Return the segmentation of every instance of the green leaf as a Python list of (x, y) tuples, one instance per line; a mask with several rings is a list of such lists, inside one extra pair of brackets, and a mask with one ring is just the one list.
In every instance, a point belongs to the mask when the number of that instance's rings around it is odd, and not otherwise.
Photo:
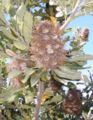
[(53, 76), (55, 80), (65, 85), (67, 85), (68, 81), (66, 79), (62, 78), (61, 78), (54, 73), (53, 72)]
[(14, 42), (14, 46), (20, 50), (24, 50), (27, 51), (28, 49), (27, 45), (25, 43), (21, 42)]
[(82, 55), (78, 55), (72, 56), (70, 60), (71, 62), (82, 61), (93, 60), (93, 55), (83, 54)]
[(8, 98), (7, 99), (8, 102), (10, 103), (14, 101), (16, 96), (17, 95), (13, 95)]
[(62, 100), (62, 96), (57, 94), (57, 95), (52, 98), (51, 101), (52, 102), (60, 102)]
[(30, 82), (31, 82), (31, 85), (32, 87), (36, 85), (40, 79), (43, 72), (41, 69), (40, 71), (33, 74), (32, 74)]
[(27, 68), (25, 72), (26, 75), (22, 82), (25, 83), (26, 83), (29, 78), (35, 71), (35, 69), (31, 68)]
[(75, 89), (76, 87), (76, 85), (74, 83), (70, 82), (68, 82), (67, 86), (69, 87), (67, 88)]
[(13, 87), (14, 88), (10, 87), (6, 89), (1, 93), (3, 94), (0, 94), (0, 103), (7, 102), (5, 101), (10, 102), (14, 101), (15, 97), (16, 97), (16, 93), (23, 90), (25, 88), (21, 88), (17, 89)]
[(10, 78), (14, 78), (21, 74), (22, 72), (18, 70), (11, 70), (13, 71), (9, 72), (8, 77)]
[(34, 99), (33, 93), (31, 91), (27, 91), (25, 96), (25, 100), (26, 104), (27, 104), (33, 101)]
[(5, 24), (6, 22), (4, 14), (4, 12), (1, 6), (0, 7), (0, 23), (1, 23)]
[(6, 27), (1, 27), (1, 30), (3, 33), (8, 39), (16, 41), (17, 39), (17, 38), (13, 36), (14, 35), (10, 32), (11, 31), (5, 28)]
[(32, 35), (31, 37), (32, 32), (33, 20), (32, 14), (28, 11), (27, 12), (26, 7), (24, 3), (23, 2), (17, 11), (16, 14), (17, 23), (18, 23), (21, 35), (24, 36), (25, 41), (28, 43), (30, 42)]
[(36, 85), (37, 84), (39, 80), (38, 76), (32, 76), (31, 79), (31, 85), (32, 87)]
[(51, 88), (46, 88), (43, 94), (43, 96), (47, 96), (48, 99), (50, 97), (53, 96), (53, 90), (52, 92)]
[(22, 20), (26, 11), (26, 7), (24, 3), (21, 3), (21, 4), (18, 9), (16, 13), (17, 18)]
[(23, 35), (26, 41), (29, 43), (32, 37), (32, 30), (33, 22), (33, 18), (30, 12), (26, 11), (25, 15), (24, 15), (23, 28)]
[(81, 72), (74, 70), (69, 69), (68, 67), (63, 66), (58, 68), (61, 68), (59, 69), (55, 69), (54, 71), (58, 77), (59, 76), (61, 78), (65, 78), (69, 80), (69, 79), (72, 80), (80, 80), (81, 78)]
[(65, 66), (66, 66), (70, 69), (76, 70), (81, 69), (82, 69), (84, 68), (77, 63), (79, 62), (65, 62)]
[(57, 95), (52, 98), (52, 99), (47, 101), (46, 104), (56, 103), (62, 101), (62, 96), (57, 94)]
[(21, 35), (23, 35), (23, 22), (24, 16), (26, 12), (26, 7), (24, 3), (21, 3), (21, 4), (18, 9), (16, 13), (15, 17), (14, 17), (19, 27), (19, 32), (20, 30)]
[(46, 71), (45, 70), (41, 76), (41, 80), (44, 81), (50, 80), (50, 76), (49, 72)]

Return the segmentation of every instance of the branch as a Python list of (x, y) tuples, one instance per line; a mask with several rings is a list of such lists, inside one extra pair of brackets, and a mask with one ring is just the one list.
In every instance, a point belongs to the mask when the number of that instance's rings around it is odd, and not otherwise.
[(39, 120), (39, 112), (41, 104), (41, 98), (43, 93), (44, 87), (44, 86), (43, 82), (39, 80), (38, 89), (37, 97), (37, 101), (35, 111), (35, 115), (34, 113), (35, 120)]
[(77, 11), (80, 4), (80, 0), (77, 0), (77, 2), (73, 10), (72, 11), (71, 15), (69, 16), (65, 22), (60, 28), (61, 31), (63, 31), (69, 23), (74, 16)]

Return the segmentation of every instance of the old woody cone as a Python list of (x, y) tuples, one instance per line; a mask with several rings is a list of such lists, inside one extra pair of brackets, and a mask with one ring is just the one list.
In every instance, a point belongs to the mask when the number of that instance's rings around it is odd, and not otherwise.
[(70, 89), (68, 92), (68, 93), (64, 100), (63, 104), (63, 108), (65, 112), (71, 115), (80, 115), (81, 113), (81, 94), (79, 90), (74, 89)]
[(81, 31), (80, 36), (82, 41), (87, 41), (88, 39), (89, 33), (89, 29), (87, 28), (83, 28)]

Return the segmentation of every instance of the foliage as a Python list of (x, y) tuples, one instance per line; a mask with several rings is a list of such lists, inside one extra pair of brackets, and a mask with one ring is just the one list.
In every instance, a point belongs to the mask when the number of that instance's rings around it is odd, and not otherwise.
[[(0, 120), (44, 120), (42, 119), (49, 120), (92, 120), (92, 110), (90, 109), (93, 105), (93, 99), (92, 101), (93, 93), (93, 85), (92, 74), (90, 74), (90, 80), (86, 75), (82, 75), (81, 70), (85, 69), (87, 68), (83, 66), (87, 63), (87, 60), (93, 60), (93, 56), (84, 53), (83, 46), (87, 43), (89, 34), (88, 28), (83, 28), (79, 29), (75, 28), (66, 28), (70, 21), (74, 20), (74, 18), (88, 14), (92, 14), (93, 7), (92, 0), (57, 0), (0, 0), (0, 62)], [(80, 94), (78, 94), (77, 85), (82, 83), (85, 88), (81, 91), (79, 90)], [(65, 46), (67, 42), (69, 45), (66, 51)], [(69, 107), (64, 104), (71, 104), (71, 108), (67, 108)], [(75, 110), (73, 108), (74, 106), (80, 108)], [(77, 104), (73, 101), (77, 101), (78, 98), (79, 104)], [(70, 33), (72, 33), (74, 32), (73, 36), (70, 36)], [(72, 113), (68, 111), (72, 108)], [(80, 113), (77, 116), (76, 112)], [(73, 96), (73, 93), (77, 93)], [(86, 96), (82, 95), (86, 93)], [(74, 103), (73, 107), (71, 103)], [(43, 51), (43, 57), (42, 55)]]

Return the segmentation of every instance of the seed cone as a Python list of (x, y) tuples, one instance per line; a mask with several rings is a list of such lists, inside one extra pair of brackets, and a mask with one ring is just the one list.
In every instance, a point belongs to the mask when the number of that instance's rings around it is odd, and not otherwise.
[(67, 95), (64, 100), (63, 104), (63, 108), (65, 112), (71, 115), (80, 115), (81, 113), (81, 95), (80, 91), (75, 89), (70, 89), (72, 90), (69, 90)]
[(61, 83), (53, 79), (51, 81), (50, 79), (49, 86), (50, 88), (51, 86), (51, 88), (54, 92), (58, 92), (56, 91), (60, 90), (61, 86)]
[(80, 38), (81, 36), (82, 41), (87, 41), (88, 39), (89, 33), (89, 29), (87, 28), (83, 28), (81, 31)]
[(32, 41), (30, 49), (31, 59), (32, 60), (35, 62), (37, 67), (42, 67), (46, 69), (53, 69), (57, 67), (58, 65), (63, 64), (65, 57), (65, 51), (63, 47), (64, 47), (64, 45), (62, 41), (61, 40), (60, 35), (60, 31), (59, 27), (54, 25), (49, 21), (44, 21), (42, 22), (38, 25), (37, 25), (35, 30), (33, 30), (32, 37)]

